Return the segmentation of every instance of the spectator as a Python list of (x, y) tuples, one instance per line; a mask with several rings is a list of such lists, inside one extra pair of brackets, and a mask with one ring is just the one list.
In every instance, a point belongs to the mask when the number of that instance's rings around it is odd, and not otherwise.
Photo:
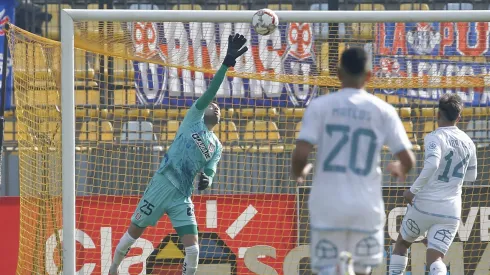
[(48, 22), (52, 19), (52, 15), (46, 12), (43, 12), (41, 8), (37, 5), (30, 2), (30, 0), (24, 1), (18, 1), (16, 6), (15, 15), (15, 21), (17, 26), (21, 28), (36, 34), (38, 35), (42, 35), (42, 29), (41, 27), (44, 22)]

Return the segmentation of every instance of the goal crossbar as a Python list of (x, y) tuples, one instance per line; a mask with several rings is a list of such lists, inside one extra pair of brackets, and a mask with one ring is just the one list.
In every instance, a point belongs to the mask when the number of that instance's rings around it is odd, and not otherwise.
[[(305, 17), (309, 23), (365, 23), (388, 22), (421, 22), (428, 21), (429, 17), (431, 22), (486, 22), (490, 21), (490, 10), (482, 10), (460, 11), (453, 10), (449, 11), (436, 10), (432, 11), (416, 11), (405, 11), (275, 11), (279, 18), (279, 21), (288, 23), (305, 21)], [(65, 9), (61, 12), (67, 14), (72, 21), (104, 21), (123, 22), (134, 21), (157, 22), (213, 22), (220, 23), (227, 22), (231, 23), (250, 22), (255, 11), (228, 11), (206, 10), (108, 10)]]
[[(172, 10), (98, 10), (76, 9), (63, 9), (61, 13), (61, 66), (62, 138), (62, 189), (63, 201), (62, 205), (63, 219), (63, 268), (65, 274), (76, 274), (76, 230), (75, 221), (76, 217), (75, 204), (75, 105), (74, 22), (87, 21), (106, 21), (119, 22), (123, 21), (166, 22), (214, 22), (218, 23), (227, 22), (231, 23), (250, 22), (254, 11), (250, 11)], [(490, 10), (473, 10), (469, 11), (280, 11), (276, 12), (281, 22), (340, 23), (410, 22), (490, 22)]]

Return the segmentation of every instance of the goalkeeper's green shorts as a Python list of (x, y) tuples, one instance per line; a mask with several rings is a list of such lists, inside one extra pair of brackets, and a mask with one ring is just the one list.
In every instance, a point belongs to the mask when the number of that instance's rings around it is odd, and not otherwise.
[[(194, 206), (191, 200), (191, 198), (184, 195), (163, 175), (156, 172), (146, 189), (144, 194), (139, 203), (130, 221), (139, 227), (144, 228), (151, 226), (155, 226), (162, 216), (166, 213), (170, 219), (173, 226), (178, 232), (180, 236), (182, 231), (178, 229), (184, 229), (185, 233), (182, 234), (197, 234), (197, 224), (194, 212)], [(189, 230), (189, 228), (195, 228), (195, 230)]]

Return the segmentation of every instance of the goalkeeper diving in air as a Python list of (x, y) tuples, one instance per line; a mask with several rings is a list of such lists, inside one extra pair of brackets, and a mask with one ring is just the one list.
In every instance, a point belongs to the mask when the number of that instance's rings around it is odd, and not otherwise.
[(182, 275), (195, 275), (198, 266), (199, 255), (197, 222), (194, 213), (194, 207), (191, 199), (194, 178), (200, 171), (198, 190), (204, 190), (210, 186), (217, 169), (217, 165), (221, 157), (222, 145), (212, 130), (220, 121), (220, 109), (218, 105), (212, 102), (225, 77), (227, 70), (235, 65), (236, 59), (243, 55), (248, 49), (245, 45), (247, 41), (243, 35), (236, 34), (229, 37), (227, 53), (222, 65), (216, 73), (207, 90), (192, 106), (187, 113), (177, 132), (176, 137), (162, 161), (159, 168), (149, 183), (131, 219), (130, 226), (117, 245), (109, 274), (116, 275), (118, 267), (134, 243), (143, 233), (148, 226), (155, 226), (159, 219), (166, 213), (169, 217), (185, 248), (185, 255)]

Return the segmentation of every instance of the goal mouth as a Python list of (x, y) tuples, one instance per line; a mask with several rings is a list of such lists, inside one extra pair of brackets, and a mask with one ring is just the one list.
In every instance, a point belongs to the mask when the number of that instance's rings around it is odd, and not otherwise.
[[(202, 238), (208, 242), (202, 268), (226, 270), (227, 274), (248, 274), (254, 270), (246, 261), (262, 263), (279, 273), (306, 271), (310, 266), (306, 262), (310, 227), (307, 206), (309, 187), (298, 187), (290, 180), (290, 160), (305, 110), (314, 98), (341, 89), (337, 69), (341, 52), (350, 47), (361, 47), (369, 54), (372, 76), (365, 89), (393, 105), (401, 118), (418, 159), (424, 159), (424, 137), (437, 128), (437, 101), (443, 93), (458, 93), (466, 104), (460, 125), (479, 145), (479, 163), (484, 163), (489, 145), (489, 25), (490, 11), (454, 12), (450, 11), (364, 12), (277, 11), (280, 24), (272, 34), (263, 36), (256, 33), (250, 21), (255, 11), (192, 11), (62, 10), (61, 15), (61, 42), (39, 37), (12, 25), (7, 34), (13, 59), (16, 111), (16, 120), (6, 121), (6, 129), (12, 129), (11, 143), (19, 148), (21, 196), (21, 252), (19, 271), (35, 273), (42, 269), (56, 274), (63, 267), (72, 270), (82, 268), (74, 262), (82, 260), (85, 269), (106, 270), (116, 242), (124, 233), (140, 197), (178, 133), (179, 126), (195, 100), (204, 93), (225, 56), (229, 34), (240, 33), (246, 37), (249, 50), (229, 71), (215, 98), (222, 111), (222, 122), (213, 129), (223, 145), (223, 155), (211, 189), (194, 195), (195, 212)], [(123, 265), (124, 272), (138, 273), (150, 267), (163, 272), (181, 269), (183, 250), (168, 218), (164, 218), (130, 252)], [(451, 259), (451, 271), (471, 270), (476, 272), (486, 250), (484, 230), (476, 227), (458, 235)], [(383, 171), (383, 194), (388, 215), (384, 250), (389, 252), (405, 205), (402, 194), (405, 187), (395, 187), (391, 176)], [(463, 221), (473, 222), (478, 214), (484, 220), (483, 203), (488, 201), (487, 172), (476, 183), (463, 189)], [(408, 185), (415, 180), (422, 167), (420, 161), (403, 184)], [(378, 166), (384, 168), (393, 156), (384, 149)], [(416, 256), (411, 259), (414, 269), (425, 264)], [(365, 163), (355, 163), (361, 169)]]

